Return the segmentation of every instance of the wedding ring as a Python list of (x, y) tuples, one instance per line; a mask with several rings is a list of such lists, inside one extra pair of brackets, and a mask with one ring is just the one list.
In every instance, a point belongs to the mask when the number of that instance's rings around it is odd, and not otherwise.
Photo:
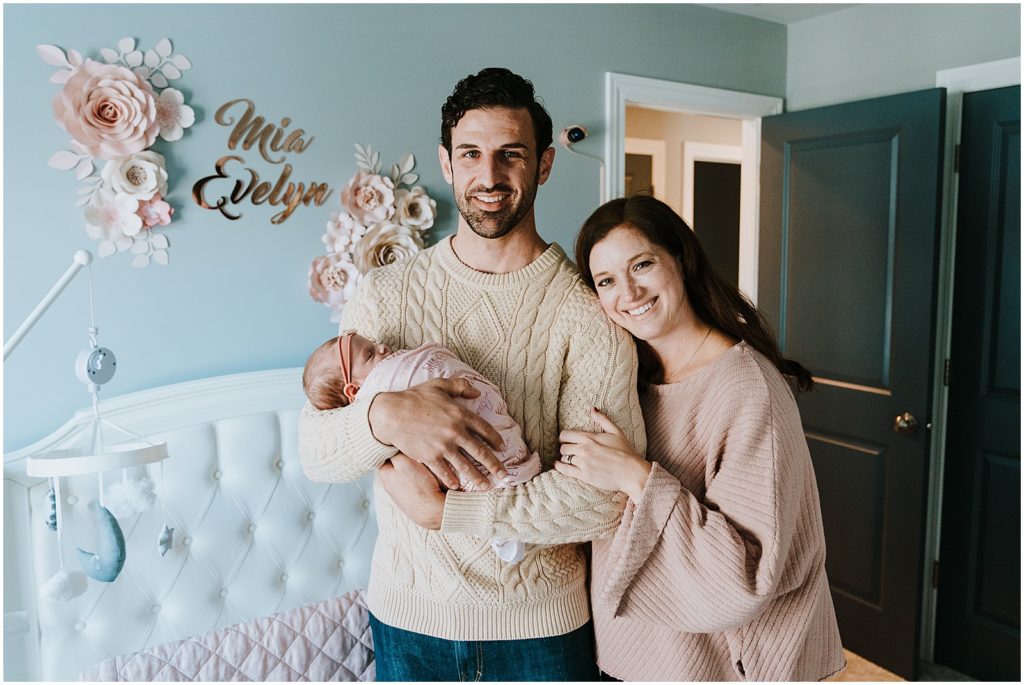
[(572, 462), (572, 458), (573, 459), (575, 455), (573, 454), (568, 454), (563, 457), (564, 464), (565, 463), (571, 466)]

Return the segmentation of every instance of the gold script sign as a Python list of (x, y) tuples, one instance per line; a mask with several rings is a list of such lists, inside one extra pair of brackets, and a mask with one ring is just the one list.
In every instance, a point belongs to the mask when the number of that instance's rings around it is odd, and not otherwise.
[[(267, 123), (262, 116), (256, 116), (254, 102), (244, 97), (224, 103), (217, 111), (215, 117), (216, 122), (224, 126), (234, 126), (228, 140), (228, 150), (235, 150), (240, 143), (242, 149), (247, 151), (256, 146), (261, 157), (270, 164), (281, 165), (277, 182), (262, 181), (255, 170), (246, 166), (244, 158), (236, 154), (225, 155), (217, 160), (214, 166), (215, 173), (201, 179), (194, 184), (192, 192), (193, 199), (201, 208), (218, 210), (231, 221), (241, 218), (241, 212), (232, 208), (248, 199), (253, 205), (266, 204), (284, 207), (270, 219), (274, 225), (286, 221), (299, 205), (308, 206), (312, 202), (321, 207), (331, 194), (331, 188), (325, 183), (310, 182), (308, 186), (301, 182), (290, 182), (293, 166), (286, 162), (286, 153), (302, 154), (312, 144), (314, 137), (304, 138), (305, 130), (297, 129), (285, 134), (292, 120), (285, 116), (278, 125)], [(219, 179), (236, 179), (230, 192), (222, 195), (211, 203), (207, 198), (207, 185)], [(243, 104), (244, 110), (237, 120), (229, 113)]]

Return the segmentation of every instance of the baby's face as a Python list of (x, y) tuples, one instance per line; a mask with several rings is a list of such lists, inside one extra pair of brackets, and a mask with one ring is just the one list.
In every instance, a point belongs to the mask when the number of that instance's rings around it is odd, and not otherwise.
[(351, 378), (354, 383), (361, 384), (378, 363), (391, 354), (391, 350), (387, 345), (374, 343), (365, 337), (358, 335), (353, 335), (351, 342), (351, 349), (350, 368)]

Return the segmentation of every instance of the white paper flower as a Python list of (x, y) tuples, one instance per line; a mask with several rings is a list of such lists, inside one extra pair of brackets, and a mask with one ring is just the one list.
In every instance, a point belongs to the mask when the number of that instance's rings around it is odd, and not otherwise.
[(395, 216), (399, 223), (424, 231), (432, 227), (437, 214), (436, 201), (430, 198), (423, 187), (417, 186), (411, 189), (400, 189), (395, 192), (396, 211)]
[(394, 185), (391, 179), (377, 174), (372, 174), (361, 171), (355, 174), (341, 194), (341, 202), (356, 221), (367, 227), (391, 217), (395, 212), (394, 202), (395, 198)]
[(156, 117), (159, 128), (159, 136), (166, 141), (175, 141), (182, 138), (184, 129), (190, 127), (195, 121), (194, 109), (184, 104), (184, 97), (181, 92), (173, 88), (164, 88), (156, 101)]
[(382, 221), (369, 228), (365, 235), (361, 238), (353, 256), (353, 260), (358, 271), (364, 275), (374, 268), (404, 259), (417, 253), (424, 247), (419, 231), (410, 227), (388, 221)]
[(132, 247), (133, 237), (141, 230), (143, 222), (141, 217), (137, 215), (138, 200), (128, 195), (114, 193), (104, 188), (96, 193), (85, 210), (86, 230), (90, 237), (101, 241), (98, 251), (101, 257), (108, 256), (116, 251), (124, 251)]
[(353, 247), (368, 229), (358, 222), (347, 212), (340, 213), (332, 214), (326, 226), (326, 232), (322, 237), (327, 253), (349, 254)]
[(149, 200), (157, 194), (166, 197), (168, 182), (164, 156), (152, 151), (143, 151), (126, 158), (110, 160), (104, 166), (101, 173), (102, 180), (108, 188), (116, 193), (128, 195), (138, 200)]
[(336, 254), (331, 254), (314, 258), (309, 271), (309, 293), (314, 300), (331, 308), (334, 312), (333, 321), (337, 320), (345, 304), (349, 299), (361, 277), (352, 262), (347, 259)]

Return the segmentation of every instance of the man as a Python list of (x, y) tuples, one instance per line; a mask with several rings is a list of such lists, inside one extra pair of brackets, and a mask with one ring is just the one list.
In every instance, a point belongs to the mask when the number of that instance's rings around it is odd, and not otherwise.
[[(646, 443), (636, 391), (636, 352), (628, 335), (606, 320), (596, 300), (558, 245), (545, 243), (537, 232), (533, 206), (538, 187), (548, 179), (553, 159), (551, 118), (535, 99), (532, 83), (505, 69), (491, 68), (462, 80), (442, 108), (441, 168), (460, 212), (457, 234), (405, 261), (371, 271), (346, 308), (342, 324), (395, 349), (416, 347), (429, 339), (444, 344), (499, 387), (530, 448), (539, 452), (545, 470), (537, 478), (512, 488), (471, 493), (442, 490), (433, 476), (456, 488), (459, 472), (485, 482), (465, 454), (500, 476), (501, 464), (490, 450), (501, 446), (493, 428), (451, 398), (476, 396), (467, 382), (440, 379), (326, 413), (307, 405), (300, 418), (300, 453), (307, 476), (318, 481), (352, 480), (374, 469), (379, 532), (373, 559), (368, 595), (379, 680), (596, 680), (584, 554), (575, 543), (611, 534), (620, 522), (623, 496), (596, 489), (554, 471), (560, 429), (594, 429), (589, 410), (595, 405), (621, 426), (641, 453)], [(489, 547), (491, 537), (527, 542), (524, 559), (517, 564), (502, 563)]]

